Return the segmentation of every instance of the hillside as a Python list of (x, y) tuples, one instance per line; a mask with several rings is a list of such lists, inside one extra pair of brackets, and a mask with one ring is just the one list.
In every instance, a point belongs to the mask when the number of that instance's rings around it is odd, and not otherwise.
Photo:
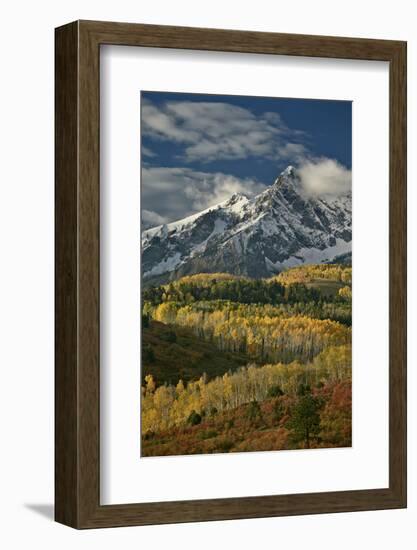
[[(224, 412), (214, 412), (202, 416), (195, 414), (190, 416), (189, 421), (184, 425), (167, 429), (157, 433), (148, 432), (142, 440), (142, 456), (154, 456), (223, 453), (253, 451), (289, 450), (298, 448), (349, 447), (351, 443), (351, 386), (349, 380), (338, 383), (331, 383), (308, 394), (290, 397), (286, 395), (271, 397), (259, 403), (254, 401)], [(317, 405), (317, 415), (312, 435), (307, 441), (299, 431), (296, 420), (298, 412), (306, 401)]]
[(271, 450), (316, 447), (349, 446), (351, 442), (351, 267), (344, 265), (319, 264), (294, 267), (269, 278), (256, 278), (219, 272), (195, 274), (159, 286), (142, 289), (142, 354), (141, 423), (143, 456)]
[(222, 375), (226, 372), (235, 370), (250, 360), (244, 353), (222, 353), (213, 343), (204, 341), (195, 337), (191, 330), (176, 326), (168, 326), (162, 322), (150, 321), (149, 326), (142, 329), (143, 342), (142, 347), (142, 384), (146, 375), (152, 375), (158, 385), (166, 383), (175, 385), (181, 378), (184, 382), (200, 378), (205, 372), (208, 378)]

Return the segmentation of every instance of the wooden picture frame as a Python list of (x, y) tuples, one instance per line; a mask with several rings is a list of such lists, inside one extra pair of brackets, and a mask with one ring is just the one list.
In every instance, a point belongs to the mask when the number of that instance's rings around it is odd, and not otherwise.
[[(56, 321), (55, 481), (55, 521), (77, 528), (92, 528), (309, 514), (402, 508), (406, 505), (406, 42), (394, 41), (221, 30), (89, 21), (77, 21), (56, 29)], [(100, 486), (99, 447), (100, 443), (99, 264), (99, 64), (100, 46), (107, 44), (198, 50), (382, 61), (389, 62), (390, 102), (389, 233), (389, 484), (389, 488), (317, 493), (115, 505), (100, 505)]]

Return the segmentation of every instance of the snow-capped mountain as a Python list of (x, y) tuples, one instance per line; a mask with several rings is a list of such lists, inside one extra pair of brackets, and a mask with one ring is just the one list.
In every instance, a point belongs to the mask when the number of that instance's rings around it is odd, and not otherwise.
[(142, 273), (145, 284), (156, 283), (160, 284), (186, 275), (204, 272), (226, 272), (258, 278), (271, 276), (286, 268), (305, 263), (329, 262), (340, 256), (346, 257), (351, 251), (352, 230), (351, 225), (351, 192), (340, 196), (313, 196), (306, 193), (295, 168), (288, 166), (270, 187), (255, 197), (250, 199), (242, 194), (235, 194), (224, 202), (181, 220), (145, 230), (142, 234)]

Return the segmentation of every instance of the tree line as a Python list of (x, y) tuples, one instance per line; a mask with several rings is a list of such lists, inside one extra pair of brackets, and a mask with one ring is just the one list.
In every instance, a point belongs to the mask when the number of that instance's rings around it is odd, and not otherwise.
[(243, 353), (261, 362), (271, 361), (290, 362), (296, 359), (305, 362), (310, 361), (325, 348), (332, 345), (342, 345), (351, 343), (351, 331), (350, 327), (328, 319), (316, 319), (303, 315), (283, 316), (280, 310), (276, 311), (274, 306), (268, 305), (222, 304), (222, 308), (218, 309), (215, 304), (201, 303), (182, 306), (174, 302), (168, 302), (145, 309), (145, 314), (162, 323), (189, 328), (197, 337), (214, 343), (219, 350)]
[[(166, 302), (174, 302), (189, 304), (196, 301), (219, 300), (232, 301), (247, 304), (267, 304), (276, 305), (281, 304), (308, 303), (323, 304), (324, 298), (319, 289), (307, 286), (296, 278), (291, 280), (275, 278), (269, 279), (252, 279), (236, 277), (224, 278), (217, 274), (210, 275), (206, 274), (195, 276), (185, 277), (175, 282), (155, 287), (145, 288), (142, 293), (143, 301), (156, 305)], [(346, 295), (339, 294), (324, 297), (326, 302), (341, 302), (346, 301)]]
[(334, 384), (351, 379), (351, 347), (347, 345), (330, 347), (317, 356), (313, 361), (307, 364), (296, 362), (289, 364), (267, 364), (261, 367), (249, 365), (233, 373), (228, 373), (210, 380), (204, 375), (198, 380), (185, 384), (181, 379), (176, 386), (164, 385), (157, 387), (152, 375), (145, 376), (145, 384), (142, 388), (142, 434), (159, 432), (175, 426), (179, 426), (198, 421), (198, 417), (212, 416), (225, 411), (234, 409), (246, 403), (260, 403), (269, 398), (285, 395), (294, 397), (308, 394), (314, 387), (318, 388), (330, 383)]
[(320, 280), (330, 280), (344, 283), (347, 285), (351, 285), (352, 281), (352, 267), (347, 265), (339, 264), (310, 264), (291, 268), (282, 272), (274, 278), (279, 282), (285, 284), (290, 284), (295, 282), (306, 283), (319, 279)]

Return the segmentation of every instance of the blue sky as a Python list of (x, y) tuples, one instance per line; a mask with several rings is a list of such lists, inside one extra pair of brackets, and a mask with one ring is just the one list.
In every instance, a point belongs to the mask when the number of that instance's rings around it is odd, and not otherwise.
[(339, 101), (168, 93), (164, 92), (141, 92), (142, 194), (142, 217), (146, 227), (173, 221), (222, 201), (235, 192), (243, 192), (249, 195), (257, 194), (274, 181), (281, 171), (291, 164), (297, 167), (309, 166), (319, 176), (324, 173), (320, 168), (327, 162), (327, 177), (330, 169), (336, 190), (340, 177), (346, 182), (346, 174), (350, 174), (352, 159), (351, 142), (352, 138), (351, 101)]

